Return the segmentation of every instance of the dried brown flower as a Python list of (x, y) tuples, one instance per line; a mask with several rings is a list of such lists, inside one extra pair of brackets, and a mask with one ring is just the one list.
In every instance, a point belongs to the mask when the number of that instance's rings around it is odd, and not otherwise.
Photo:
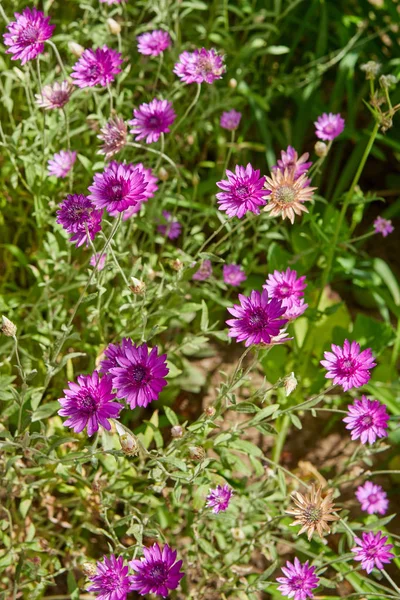
[(322, 487), (317, 488), (313, 483), (310, 492), (304, 495), (298, 492), (293, 492), (292, 499), (296, 506), (292, 507), (284, 512), (295, 516), (296, 520), (291, 524), (292, 526), (303, 525), (298, 534), (299, 535), (307, 530), (308, 539), (310, 541), (315, 530), (322, 539), (324, 532), (330, 533), (330, 528), (327, 522), (335, 521), (340, 518), (333, 514), (335, 508), (332, 499), (333, 490), (329, 490), (324, 498), (322, 498)]

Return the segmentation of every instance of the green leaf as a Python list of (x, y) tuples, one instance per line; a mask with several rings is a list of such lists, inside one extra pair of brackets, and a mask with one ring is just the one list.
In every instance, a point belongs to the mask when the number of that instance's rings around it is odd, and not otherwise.
[(208, 312), (208, 308), (206, 303), (203, 299), (202, 302), (202, 311), (200, 327), (202, 332), (203, 332), (207, 331), (209, 323)]
[(166, 416), (168, 420), (172, 426), (179, 425), (179, 419), (174, 411), (170, 408), (168, 406), (164, 406), (164, 411)]
[(57, 401), (53, 401), (48, 403), (40, 405), (32, 414), (31, 421), (34, 422), (40, 421), (48, 418), (56, 413), (61, 407), (60, 403)]
[(373, 261), (373, 266), (375, 271), (381, 278), (391, 293), (394, 301), (397, 306), (400, 306), (400, 289), (396, 278), (388, 265), (385, 261), (380, 258), (375, 258)]
[(273, 404), (271, 405), (266, 407), (260, 410), (256, 415), (256, 416), (251, 419), (247, 424), (249, 427), (267, 418), (277, 411), (280, 407), (280, 405), (278, 404)]

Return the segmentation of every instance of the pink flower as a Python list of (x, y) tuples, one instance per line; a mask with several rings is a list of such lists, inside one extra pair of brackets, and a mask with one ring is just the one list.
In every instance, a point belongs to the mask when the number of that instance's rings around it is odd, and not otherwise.
[(233, 264), (223, 265), (223, 279), (225, 284), (233, 286), (238, 286), (247, 279), (246, 275), (244, 271), (240, 265)]
[(91, 193), (88, 197), (92, 200), (96, 207), (100, 209), (106, 208), (111, 215), (115, 215), (120, 212), (124, 211), (131, 206), (135, 206), (137, 203), (145, 198), (145, 192), (147, 185), (143, 172), (143, 170), (132, 164), (123, 164), (112, 160), (102, 173), (95, 173), (92, 186), (88, 188)]
[(378, 216), (376, 220), (375, 220), (373, 224), (374, 230), (376, 234), (381, 233), (383, 237), (387, 237), (388, 235), (394, 231), (391, 220), (388, 220)]
[(388, 502), (386, 493), (380, 485), (376, 485), (369, 481), (366, 481), (364, 485), (357, 488), (356, 495), (357, 500), (361, 503), (361, 509), (369, 514), (373, 514), (378, 513), (383, 515), (387, 512)]
[(58, 153), (54, 154), (53, 158), (48, 161), (48, 176), (54, 176), (58, 178), (65, 178), (71, 170), (76, 160), (77, 155), (76, 151), (63, 151), (63, 150)]
[(126, 600), (127, 594), (133, 589), (132, 584), (133, 576), (129, 575), (129, 568), (125, 565), (123, 557), (116, 558), (112, 553), (109, 558), (104, 556), (102, 561), (97, 561), (97, 571), (95, 575), (89, 577), (90, 581), (94, 583), (87, 588), (87, 591), (97, 593), (96, 600)]
[(260, 177), (260, 171), (254, 169), (250, 163), (246, 167), (240, 166), (235, 166), (235, 174), (227, 169), (226, 174), (228, 179), (217, 182), (217, 186), (223, 191), (216, 194), (220, 210), (225, 211), (229, 217), (236, 216), (241, 219), (248, 211), (258, 214), (260, 213), (259, 207), (266, 204), (265, 196), (268, 194), (263, 188), (265, 181), (265, 177)]
[(140, 105), (138, 109), (134, 109), (134, 119), (128, 122), (132, 127), (131, 132), (138, 141), (146, 137), (146, 143), (150, 144), (157, 141), (162, 133), (168, 133), (170, 130), (170, 125), (175, 121), (176, 116), (171, 103), (166, 100), (159, 100), (155, 98), (148, 104), (144, 103)]
[(138, 45), (138, 52), (144, 55), (148, 55), (154, 57), (158, 56), (160, 54), (165, 50), (172, 45), (172, 41), (168, 32), (161, 30), (155, 30), (151, 32), (147, 32), (142, 34), (137, 37)]
[(344, 129), (345, 123), (344, 119), (342, 118), (340, 114), (326, 113), (316, 119), (318, 120), (313, 124), (317, 127), (315, 132), (317, 137), (323, 140), (327, 140), (331, 141), (340, 135)]
[(232, 109), (233, 110), (223, 112), (220, 119), (220, 126), (227, 130), (233, 131), (237, 129), (240, 123), (242, 115), (241, 113)]
[(208, 279), (212, 274), (212, 270), (211, 261), (209, 260), (204, 260), (201, 264), (199, 269), (198, 270), (192, 277), (193, 280), (198, 281), (203, 281)]
[(132, 577), (132, 588), (137, 591), (140, 595), (155, 594), (165, 598), (169, 595), (169, 590), (175, 590), (178, 586), (180, 581), (184, 575), (180, 570), (182, 566), (182, 560), (176, 561), (177, 556), (177, 552), (172, 550), (166, 543), (164, 548), (155, 543), (149, 548), (143, 547), (144, 556), (139, 560), (132, 560), (129, 564), (136, 573)]
[(212, 508), (212, 512), (216, 514), (226, 511), (229, 505), (233, 492), (232, 488), (227, 485), (223, 486), (219, 485), (215, 488), (210, 490), (209, 494), (206, 499), (206, 507)]
[(101, 225), (103, 210), (96, 210), (94, 205), (91, 200), (82, 194), (67, 195), (67, 196), (59, 206), (57, 213), (57, 223), (61, 224), (64, 229), (71, 235), (70, 241), (75, 243), (78, 248), (86, 242), (86, 246), (90, 246), (90, 240), (94, 239), (96, 235), (101, 229)]
[(319, 585), (319, 579), (315, 574), (315, 567), (310, 567), (308, 560), (303, 564), (300, 563), (299, 559), (295, 556), (294, 563), (286, 562), (286, 567), (282, 567), (282, 571), (286, 577), (278, 577), (276, 581), (281, 584), (277, 589), (281, 592), (282, 595), (297, 600), (305, 600), (308, 598), (313, 598), (313, 590)]
[(304, 289), (308, 286), (305, 282), (306, 276), (297, 277), (297, 272), (288, 268), (284, 271), (280, 272), (275, 269), (274, 273), (269, 275), (263, 288), (267, 290), (270, 297), (277, 298), (282, 300), (282, 305), (287, 308), (284, 317), (290, 320), (292, 320), (302, 315), (309, 305), (303, 301)]
[(391, 544), (387, 544), (388, 537), (379, 532), (375, 534), (372, 532), (364, 533), (362, 535), (362, 539), (355, 537), (356, 546), (351, 551), (355, 553), (354, 561), (361, 561), (362, 568), (365, 569), (368, 574), (372, 572), (374, 566), (380, 570), (384, 569), (384, 564), (390, 563), (394, 557), (394, 554), (390, 551), (394, 546)]
[(90, 265), (94, 267), (96, 267), (96, 263), (97, 265), (97, 270), (100, 271), (104, 269), (105, 264), (107, 256), (106, 252), (102, 254), (101, 253), (97, 253), (93, 255), (92, 256), (90, 260)]
[[(289, 145), (286, 151), (282, 150), (281, 153), (281, 159), (278, 160), (276, 165), (271, 168), (273, 172), (280, 171), (284, 173), (286, 169), (294, 175), (294, 179), (298, 179), (302, 175), (307, 172), (312, 165), (311, 161), (307, 162), (309, 155), (308, 153), (304, 153), (299, 159), (298, 154), (296, 150)], [(311, 180), (306, 180), (305, 185), (308, 186)]]
[(4, 44), (9, 47), (6, 51), (7, 54), (12, 54), (12, 60), (21, 60), (22, 65), (35, 58), (44, 51), (44, 42), (51, 38), (55, 25), (49, 25), (50, 17), (45, 17), (44, 13), (34, 8), (26, 7), (21, 13), (14, 14), (16, 20), (7, 24), (8, 33), (3, 34)]
[(223, 60), (214, 49), (208, 50), (202, 48), (201, 50), (197, 49), (193, 52), (183, 52), (179, 57), (179, 61), (175, 64), (174, 73), (186, 83), (201, 83), (205, 82), (211, 85), (216, 79), (221, 79), (226, 69), (224, 65)]
[(178, 220), (174, 219), (171, 214), (167, 211), (161, 211), (165, 222), (157, 226), (158, 232), (165, 236), (169, 239), (174, 239), (178, 238), (181, 233), (182, 227)]
[[(146, 169), (142, 163), (137, 163), (133, 166), (138, 169), (140, 173), (142, 173), (144, 177), (144, 182), (148, 185), (143, 193), (144, 194), (144, 198), (140, 200), (135, 204), (127, 208), (123, 213), (123, 221), (127, 220), (135, 214), (139, 212), (143, 204), (149, 200), (147, 199), (154, 197), (154, 193), (158, 190), (157, 179), (154, 175), (151, 168)], [(110, 216), (118, 216), (118, 211), (113, 211)]]
[(345, 339), (343, 347), (332, 344), (332, 352), (324, 352), (325, 360), (320, 362), (328, 371), (325, 377), (333, 380), (333, 385), (341, 385), (345, 391), (365, 385), (370, 380), (370, 369), (376, 366), (372, 352), (370, 348), (360, 352), (360, 345), (356, 342), (351, 343)]
[(40, 94), (35, 95), (37, 104), (46, 110), (59, 109), (64, 107), (69, 100), (74, 88), (68, 81), (64, 80), (61, 83), (57, 82), (43, 87)]
[(91, 49), (86, 49), (73, 67), (73, 71), (71, 77), (75, 80), (75, 84), (80, 88), (91, 87), (98, 85), (105, 87), (110, 83), (114, 81), (115, 75), (121, 72), (120, 66), (123, 62), (121, 54), (105, 45), (95, 50)]
[(387, 436), (387, 423), (390, 418), (385, 405), (376, 400), (369, 400), (363, 395), (360, 400), (356, 399), (353, 405), (348, 405), (348, 416), (343, 419), (343, 422), (347, 423), (346, 429), (351, 430), (351, 439), (355, 440), (359, 438), (362, 444), (370, 443), (371, 444), (375, 442), (377, 438), (382, 438)]

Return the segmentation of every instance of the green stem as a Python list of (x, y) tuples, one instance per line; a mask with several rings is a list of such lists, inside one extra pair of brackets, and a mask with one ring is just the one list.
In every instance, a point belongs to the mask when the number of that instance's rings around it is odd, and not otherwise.
[(231, 133), (231, 140), (228, 152), (227, 153), (223, 169), (223, 173), (225, 173), (227, 168), (228, 168), (229, 162), (232, 154), (234, 142), (235, 140), (235, 131), (234, 129)]
[(47, 42), (52, 48), (53, 49), (60, 67), (62, 71), (64, 77), (67, 79), (68, 75), (60, 55), (56, 46), (51, 40), (47, 40)]
[(290, 426), (290, 418), (287, 414), (277, 421), (276, 426), (279, 430), (273, 450), (272, 456), (274, 461), (278, 466), (280, 459), (281, 455), (286, 439)]
[(154, 95), (157, 86), (158, 80), (159, 79), (162, 67), (164, 55), (163, 52), (160, 55), (158, 67), (155, 80), (153, 86), (152, 90)]
[(207, 238), (200, 248), (196, 254), (194, 258), (196, 259), (202, 252), (207, 245), (212, 241), (225, 226), (226, 225), (226, 221), (224, 221), (218, 228), (218, 229), (214, 231), (212, 235)]
[(171, 136), (174, 134), (185, 120), (189, 114), (195, 106), (196, 105), (200, 95), (201, 89), (201, 84), (198, 83), (197, 86), (196, 94), (192, 102), (189, 106), (185, 112), (183, 116), (174, 127), (171, 132)]

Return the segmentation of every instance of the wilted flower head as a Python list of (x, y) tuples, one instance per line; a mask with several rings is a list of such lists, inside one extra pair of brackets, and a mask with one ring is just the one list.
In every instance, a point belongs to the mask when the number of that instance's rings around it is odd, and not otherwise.
[(114, 80), (116, 74), (121, 72), (122, 57), (120, 53), (104, 45), (103, 47), (95, 50), (91, 49), (86, 49), (73, 67), (73, 72), (70, 76), (75, 80), (75, 84), (80, 88), (91, 87), (98, 85), (105, 87)]
[(35, 95), (37, 104), (46, 110), (59, 109), (66, 105), (74, 89), (73, 85), (64, 79), (61, 83), (57, 82), (43, 87), (40, 94)]
[(3, 315), (2, 314), (1, 323), (1, 327), (0, 329), (3, 334), (7, 337), (13, 337), (16, 335), (17, 329), (16, 325), (13, 322)]
[(98, 152), (98, 154), (104, 154), (108, 160), (109, 159), (123, 149), (126, 143), (127, 135), (127, 126), (123, 119), (117, 116), (112, 118), (101, 128), (101, 132), (97, 137), (104, 142), (102, 147)]
[(104, 269), (105, 264), (107, 256), (106, 252), (102, 254), (101, 253), (97, 253), (93, 255), (92, 256), (90, 260), (90, 265), (97, 268), (98, 272)]
[(80, 375), (77, 379), (77, 383), (69, 382), (69, 388), (64, 390), (65, 397), (58, 400), (62, 407), (58, 412), (59, 415), (70, 417), (64, 422), (64, 426), (72, 428), (77, 433), (81, 432), (86, 427), (88, 435), (91, 436), (98, 430), (100, 426), (108, 430), (112, 428), (108, 419), (117, 418), (120, 411), (123, 407), (120, 403), (114, 401), (116, 396), (112, 391), (112, 382), (110, 377), (106, 376), (100, 379), (98, 371), (94, 371), (91, 375)]
[(53, 158), (48, 161), (48, 174), (60, 178), (65, 178), (71, 170), (76, 160), (77, 155), (76, 151), (65, 151), (63, 150), (58, 153), (54, 154)]
[(342, 118), (340, 114), (326, 113), (316, 119), (318, 120), (313, 124), (317, 127), (315, 132), (317, 137), (323, 140), (332, 140), (339, 136), (344, 129), (345, 123), (344, 119)]
[[(158, 399), (159, 394), (167, 384), (165, 378), (169, 371), (166, 361), (166, 354), (158, 355), (158, 349), (156, 345), (150, 352), (145, 343), (138, 346), (126, 343), (120, 346), (114, 357), (116, 365), (109, 369), (112, 380), (113, 386), (116, 390), (117, 397), (126, 399), (132, 409), (138, 406), (145, 407), (151, 402)], [(104, 369), (104, 361), (101, 368)]]
[(229, 217), (236, 216), (241, 219), (249, 210), (255, 214), (259, 214), (259, 207), (266, 204), (264, 187), (265, 177), (260, 177), (260, 171), (254, 169), (250, 163), (245, 167), (237, 165), (235, 168), (235, 174), (227, 169), (226, 174), (228, 179), (217, 182), (217, 186), (223, 191), (216, 194), (220, 210), (225, 211)]
[(130, 288), (133, 293), (139, 295), (144, 295), (146, 291), (146, 285), (144, 281), (140, 280), (135, 277), (132, 276), (131, 279), (132, 285), (130, 285)]
[(161, 30), (155, 30), (151, 32), (147, 32), (142, 34), (137, 37), (138, 45), (138, 52), (144, 55), (148, 55), (154, 57), (158, 56), (160, 54), (165, 50), (172, 45), (172, 42), (170, 36), (167, 31)]
[(391, 220), (388, 220), (378, 216), (373, 223), (374, 231), (376, 234), (380, 233), (383, 237), (387, 237), (388, 235), (394, 231)]
[(97, 573), (88, 577), (94, 583), (88, 587), (86, 591), (98, 593), (97, 600), (126, 600), (127, 594), (133, 589), (132, 584), (132, 576), (128, 575), (129, 568), (124, 563), (123, 557), (116, 558), (113, 554), (110, 558), (106, 557), (97, 563)]
[(374, 80), (381, 68), (381, 64), (375, 61), (368, 61), (368, 62), (361, 65), (360, 69), (366, 73), (366, 79), (369, 80)]
[(198, 270), (193, 274), (192, 279), (196, 281), (203, 281), (208, 279), (212, 274), (212, 270), (211, 261), (207, 259), (207, 260), (202, 261), (202, 262)]
[(92, 186), (88, 188), (91, 193), (88, 197), (91, 199), (97, 208), (106, 208), (110, 214), (115, 214), (121, 212), (134, 205), (145, 198), (145, 192), (147, 184), (142, 170), (132, 164), (123, 164), (112, 160), (102, 173), (95, 173)]
[(127, 122), (133, 127), (130, 131), (138, 141), (146, 137), (146, 143), (150, 143), (157, 142), (162, 133), (168, 133), (170, 130), (170, 125), (176, 120), (176, 115), (172, 107), (172, 103), (166, 100), (159, 100), (155, 98), (149, 103), (144, 103), (140, 105), (138, 109), (133, 109), (134, 119)]
[(186, 83), (201, 83), (205, 82), (211, 84), (217, 79), (221, 79), (226, 69), (221, 56), (213, 49), (209, 50), (202, 48), (201, 50), (197, 49), (192, 52), (184, 52), (180, 54), (178, 63), (175, 64), (174, 73)]
[(329, 522), (338, 520), (340, 518), (332, 514), (336, 510), (332, 501), (333, 491), (329, 490), (323, 499), (321, 494), (322, 490), (320, 486), (317, 490), (313, 483), (310, 491), (303, 495), (297, 491), (292, 494), (292, 500), (296, 504), (284, 512), (296, 516), (295, 520), (291, 525), (293, 526), (300, 525), (302, 526), (298, 534), (299, 535), (307, 531), (308, 541), (312, 537), (315, 530), (322, 539), (324, 532), (330, 533)]
[(35, 58), (44, 51), (44, 42), (51, 38), (55, 25), (49, 25), (50, 17), (45, 17), (44, 13), (34, 8), (26, 7), (21, 13), (14, 14), (16, 20), (7, 24), (8, 33), (3, 34), (4, 44), (9, 47), (5, 52), (13, 55), (11, 60), (21, 60), (22, 65)]
[(355, 553), (354, 560), (356, 561), (360, 561), (363, 569), (365, 569), (368, 574), (372, 572), (373, 568), (375, 567), (381, 570), (384, 569), (384, 564), (390, 563), (393, 559), (394, 555), (391, 551), (393, 544), (387, 544), (388, 536), (382, 536), (381, 532), (376, 533), (370, 532), (366, 533), (364, 532), (361, 539), (357, 537), (355, 538), (356, 546), (351, 551)]
[(364, 485), (357, 488), (356, 495), (357, 500), (361, 503), (361, 509), (369, 514), (374, 514), (378, 513), (382, 515), (386, 513), (388, 506), (387, 494), (382, 487), (367, 480)]
[(351, 439), (354, 440), (360, 438), (361, 443), (366, 444), (367, 442), (371, 444), (375, 442), (377, 438), (382, 438), (387, 436), (387, 431), (389, 416), (386, 410), (386, 406), (377, 400), (369, 400), (363, 395), (360, 400), (356, 399), (353, 404), (348, 406), (348, 415), (342, 420), (347, 424), (345, 429), (352, 430)]
[(237, 129), (240, 123), (242, 115), (241, 113), (233, 109), (232, 110), (223, 112), (220, 119), (220, 126), (227, 130), (233, 131)]
[(177, 556), (177, 552), (172, 550), (167, 544), (162, 548), (156, 543), (149, 548), (143, 547), (144, 557), (139, 560), (132, 560), (129, 564), (136, 573), (132, 578), (132, 589), (136, 590), (140, 595), (145, 595), (151, 593), (157, 594), (165, 598), (168, 596), (170, 590), (175, 590), (178, 586), (180, 581), (185, 574), (180, 571), (182, 564), (182, 560), (176, 561)]
[(324, 356), (325, 360), (320, 361), (320, 364), (326, 368), (327, 372), (324, 378), (333, 379), (333, 385), (341, 385), (344, 391), (360, 387), (368, 383), (370, 376), (370, 371), (376, 364), (370, 348), (360, 352), (360, 345), (356, 342), (349, 342), (346, 338), (343, 347), (332, 344), (331, 346), (332, 352), (324, 352)]
[(64, 229), (71, 234), (70, 241), (76, 243), (77, 248), (84, 243), (89, 246), (90, 242), (88, 238), (88, 233), (92, 241), (96, 235), (101, 230), (102, 210), (96, 210), (94, 205), (91, 200), (82, 194), (74, 194), (72, 195), (67, 195), (66, 199), (61, 203), (57, 212), (57, 223), (61, 224)]
[(294, 176), (294, 179), (298, 179), (301, 175), (305, 174), (312, 165), (312, 161), (307, 161), (309, 157), (309, 153), (304, 153), (299, 159), (297, 151), (289, 145), (286, 151), (282, 150), (281, 153), (281, 159), (278, 160), (276, 165), (271, 168), (273, 172), (280, 171), (284, 173), (286, 168), (290, 174)]
[(300, 563), (299, 559), (295, 556), (294, 563), (286, 562), (286, 567), (282, 567), (282, 571), (286, 577), (279, 577), (275, 580), (282, 585), (277, 588), (283, 596), (286, 596), (295, 600), (305, 600), (308, 598), (313, 598), (313, 595), (312, 591), (319, 585), (319, 579), (315, 574), (315, 567), (310, 567), (308, 560), (303, 564)]
[(247, 279), (247, 277), (243, 269), (240, 265), (233, 264), (223, 265), (223, 279), (225, 284), (233, 286), (238, 286)]
[(233, 492), (232, 488), (226, 484), (223, 486), (219, 485), (215, 488), (211, 489), (206, 499), (206, 507), (212, 508), (212, 512), (216, 514), (222, 511), (222, 512), (226, 511), (229, 505)]
[(315, 187), (309, 187), (306, 174), (303, 174), (296, 178), (288, 169), (283, 170), (278, 170), (271, 174), (271, 177), (266, 177), (266, 182), (264, 191), (264, 195), (268, 194), (268, 204), (264, 207), (264, 211), (270, 212), (272, 216), (276, 216), (281, 215), (283, 219), (288, 218), (293, 225), (295, 219), (295, 215), (301, 215), (302, 212), (308, 212), (308, 209), (304, 206), (304, 202), (311, 201)]
[(389, 74), (387, 75), (382, 75), (379, 79), (380, 86), (384, 89), (390, 89), (390, 88), (395, 86), (398, 82), (398, 78), (393, 75)]
[(295, 375), (293, 371), (290, 375), (286, 376), (283, 380), (283, 385), (285, 389), (285, 394), (287, 398), (296, 388), (298, 383), (298, 382), (295, 376)]
[(230, 337), (237, 338), (237, 342), (245, 341), (245, 346), (262, 343), (266, 344), (270, 344), (273, 337), (278, 336), (282, 331), (288, 320), (283, 318), (286, 309), (282, 305), (281, 300), (274, 298), (270, 299), (266, 290), (261, 293), (253, 289), (249, 297), (239, 294), (240, 305), (235, 305), (227, 310), (236, 318), (227, 320), (226, 322), (230, 329), (228, 335)]

